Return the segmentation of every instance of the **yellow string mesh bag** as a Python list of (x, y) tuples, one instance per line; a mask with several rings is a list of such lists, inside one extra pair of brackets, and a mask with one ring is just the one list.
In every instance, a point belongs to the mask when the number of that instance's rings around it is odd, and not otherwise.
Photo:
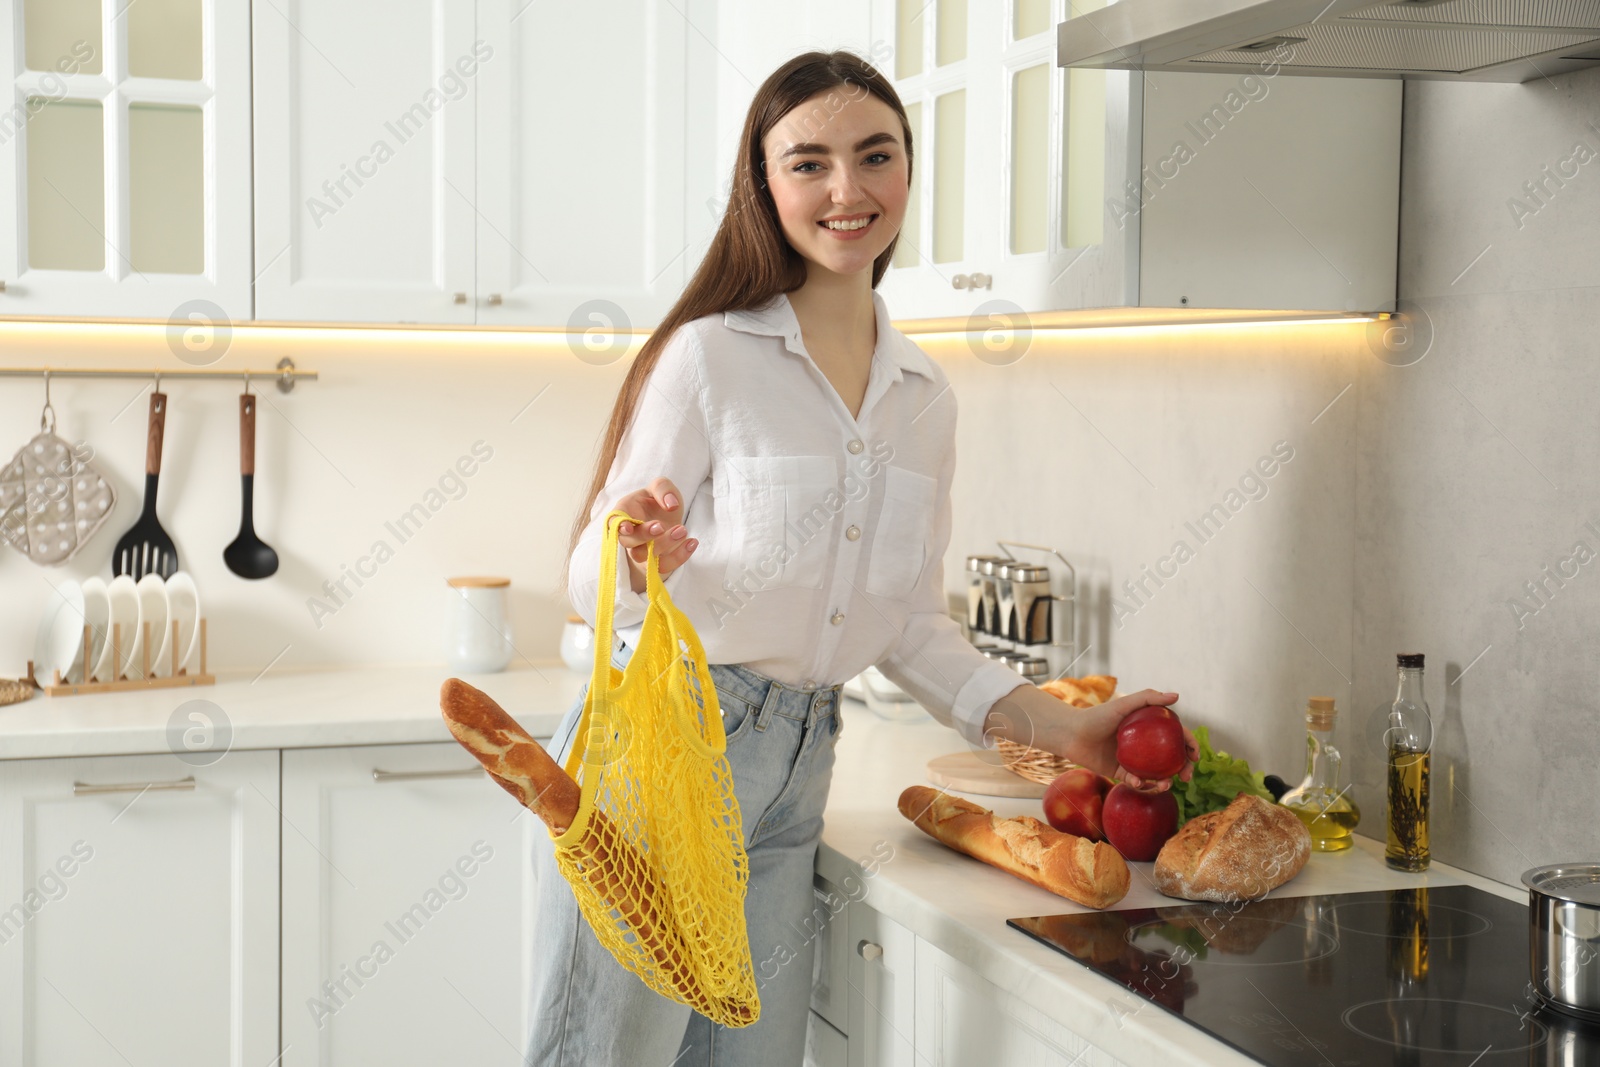
[(653, 541), (647, 563), (647, 609), (638, 643), (624, 672), (610, 666), (620, 522), (641, 522), (616, 509), (607, 516), (598, 595), (594, 669), (566, 770), (581, 786), (578, 812), (567, 831), (553, 838), (558, 866), (574, 890), (579, 907), (601, 944), (622, 964), (658, 992), (729, 1027), (747, 1026), (760, 1017), (744, 913), (749, 870), (718, 700), (700, 640), (663, 585)]

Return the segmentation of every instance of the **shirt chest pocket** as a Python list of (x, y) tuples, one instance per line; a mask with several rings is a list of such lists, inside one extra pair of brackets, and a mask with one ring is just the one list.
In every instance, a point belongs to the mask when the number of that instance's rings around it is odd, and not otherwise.
[(899, 467), (885, 466), (883, 470), (883, 503), (871, 546), (865, 591), (871, 595), (903, 599), (914, 590), (926, 564), (935, 513), (937, 483), (934, 478)]
[(822, 588), (843, 497), (839, 489), (838, 460), (823, 456), (761, 456), (730, 459), (734, 473), (718, 506), (719, 522), (727, 522), (731, 549), (727, 579), (735, 587), (755, 591), (781, 587)]

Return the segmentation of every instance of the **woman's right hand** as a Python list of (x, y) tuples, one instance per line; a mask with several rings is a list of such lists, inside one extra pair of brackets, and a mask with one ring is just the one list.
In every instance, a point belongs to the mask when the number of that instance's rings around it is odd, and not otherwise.
[(689, 537), (686, 527), (681, 524), (683, 509), (681, 493), (669, 479), (659, 476), (649, 486), (624, 496), (613, 507), (644, 521), (640, 524), (625, 522), (619, 525), (619, 540), (629, 564), (631, 589), (637, 594), (645, 591), (649, 543), (655, 541), (660, 575), (664, 578), (686, 561), (698, 546), (698, 540)]

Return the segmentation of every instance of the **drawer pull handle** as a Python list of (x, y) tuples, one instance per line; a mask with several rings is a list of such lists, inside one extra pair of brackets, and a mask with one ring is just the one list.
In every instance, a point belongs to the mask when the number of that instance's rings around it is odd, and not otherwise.
[(92, 784), (75, 781), (73, 785), (74, 796), (96, 795), (129, 792), (141, 792), (149, 790), (194, 790), (197, 782), (192, 775), (179, 780), (159, 782), (141, 782), (114, 784)]
[(864, 939), (858, 943), (857, 950), (859, 955), (864, 959), (870, 962), (879, 958), (883, 955), (883, 951), (882, 946)]
[(458, 305), (466, 304), (468, 299), (467, 292), (455, 292), (453, 296), (453, 302)]
[(482, 776), (485, 772), (481, 766), (456, 770), (397, 772), (375, 769), (372, 775), (375, 783), (440, 779), (461, 779)]

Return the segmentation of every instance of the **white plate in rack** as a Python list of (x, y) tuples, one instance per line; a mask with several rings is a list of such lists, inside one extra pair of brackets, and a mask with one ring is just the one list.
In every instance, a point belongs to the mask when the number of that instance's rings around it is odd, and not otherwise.
[(35, 659), (35, 678), (41, 684), (52, 684), (56, 670), (60, 672), (63, 680), (70, 680), (73, 671), (78, 668), (82, 658), (82, 630), (84, 623), (84, 597), (80, 583), (68, 579), (57, 586), (42, 616), (36, 636)]
[[(133, 676), (136, 663), (133, 657), (136, 653), (135, 638), (139, 628), (140, 616), (140, 600), (135, 581), (128, 575), (117, 575), (106, 587), (111, 606), (107, 640), (108, 647), (120, 642), (121, 662), (110, 665), (107, 673), (110, 677), (102, 677), (102, 681), (113, 681), (123, 675)], [(114, 639), (113, 633), (119, 630), (120, 635)]]
[(110, 601), (106, 582), (98, 576), (91, 576), (83, 581), (82, 586), (85, 608), (84, 615), (86, 623), (91, 630), (88, 659), (82, 680), (87, 682), (94, 678), (104, 678), (110, 671), (110, 641), (109, 637)]
[(181, 570), (174, 573), (166, 582), (168, 606), (168, 630), (174, 620), (178, 623), (178, 670), (197, 670), (200, 605), (196, 586), (190, 574)]
[(149, 678), (166, 676), (170, 642), (167, 592), (164, 580), (157, 572), (144, 575), (135, 585), (142, 606), (134, 659), (134, 664), (142, 669), (145, 631), (148, 626), (148, 648)]

